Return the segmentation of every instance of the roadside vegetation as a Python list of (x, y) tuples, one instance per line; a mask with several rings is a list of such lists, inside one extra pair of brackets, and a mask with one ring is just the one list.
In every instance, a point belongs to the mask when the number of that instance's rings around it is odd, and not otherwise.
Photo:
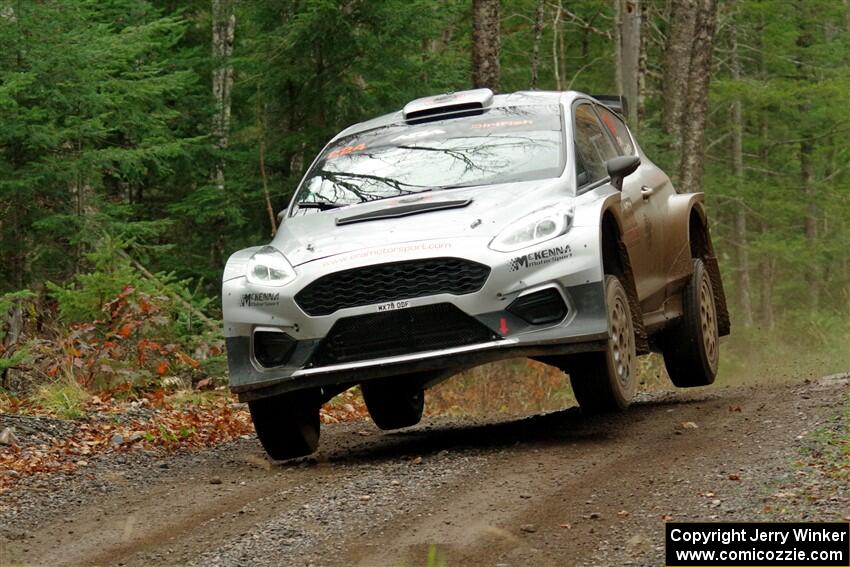
[(850, 374), (843, 373), (821, 379), (817, 387), (842, 386), (844, 391), (834, 405), (837, 409), (832, 417), (825, 420), (809, 431), (798, 437), (799, 446), (796, 458), (779, 469), (776, 477), (767, 480), (762, 491), (766, 519), (777, 521), (794, 521), (803, 518), (813, 518), (850, 521), (850, 512), (847, 487), (850, 482), (850, 393), (846, 390), (850, 381)]
[(808, 450), (803, 464), (818, 468), (822, 474), (832, 479), (850, 483), (850, 391), (844, 395), (844, 404), (842, 410), (830, 423), (814, 432), (814, 447)]

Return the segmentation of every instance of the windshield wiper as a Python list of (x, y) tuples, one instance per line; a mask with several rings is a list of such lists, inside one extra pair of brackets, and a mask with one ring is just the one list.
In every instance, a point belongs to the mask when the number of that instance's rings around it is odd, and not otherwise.
[(433, 190), (437, 191), (463, 188), (474, 187), (484, 185), (488, 183), (476, 182), (470, 183), (456, 184), (434, 187), (436, 188), (429, 189), (429, 191)]
[(296, 205), (298, 208), (311, 209), (317, 209), (323, 211), (344, 207), (345, 205), (337, 203), (329, 202), (324, 202), (319, 201), (315, 202), (303, 202)]

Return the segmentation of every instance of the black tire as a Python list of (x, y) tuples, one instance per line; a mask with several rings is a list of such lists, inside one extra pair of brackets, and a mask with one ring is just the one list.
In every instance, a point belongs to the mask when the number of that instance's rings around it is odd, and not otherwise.
[(664, 331), (661, 343), (662, 351), (667, 371), (674, 385), (678, 387), (693, 387), (709, 385), (715, 381), (719, 359), (719, 342), (717, 314), (710, 275), (701, 259), (694, 259), (692, 273), (683, 291), (683, 316), (671, 327)]
[(419, 384), (406, 381), (401, 376), (393, 379), (368, 382), (361, 385), (362, 393), (366, 406), (373, 421), (381, 430), (391, 430), (416, 425), (422, 418), (424, 407), (424, 390)]
[(606, 303), (611, 334), (605, 352), (586, 353), (577, 356), (570, 362), (569, 374), (573, 392), (582, 411), (591, 414), (625, 410), (630, 404), (635, 394), (637, 386), (636, 365), (636, 353), (633, 323), (627, 294), (623, 286), (615, 276), (607, 275), (605, 281)]
[(304, 456), (313, 453), (318, 447), (320, 432), (319, 410), (321, 405), (318, 393), (311, 391), (304, 391), (284, 394), (248, 402), (255, 430), (262, 445), (272, 459), (281, 460)]

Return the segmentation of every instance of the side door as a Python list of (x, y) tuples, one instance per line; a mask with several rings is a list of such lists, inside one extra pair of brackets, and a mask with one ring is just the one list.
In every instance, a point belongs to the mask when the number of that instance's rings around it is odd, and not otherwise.
[[(597, 186), (601, 183), (607, 182), (609, 178), (605, 162), (621, 154), (613, 139), (602, 126), (592, 104), (588, 101), (578, 103), (574, 108), (574, 122), (577, 186), (579, 192)], [(650, 292), (647, 282), (647, 275), (653, 271), (653, 259), (646, 241), (640, 237), (640, 229), (637, 219), (643, 204), (639, 196), (637, 201), (626, 192), (627, 185), (632, 184), (634, 174), (626, 178), (621, 203), (622, 211), (623, 233), (622, 238), (627, 248), (639, 299), (643, 302)]]
[[(666, 291), (667, 251), (664, 234), (667, 215), (667, 196), (663, 194), (668, 185), (666, 177), (646, 156), (641, 156), (641, 164), (636, 172), (624, 179), (621, 204), (624, 216), (628, 213), (637, 228), (634, 237), (637, 241), (630, 249), (630, 256), (636, 277), (636, 286), (645, 313), (659, 308), (663, 303)], [(623, 120), (604, 106), (594, 105), (606, 132), (611, 136), (619, 155), (638, 155), (638, 150)], [(636, 270), (635, 265), (641, 265), (640, 275)]]

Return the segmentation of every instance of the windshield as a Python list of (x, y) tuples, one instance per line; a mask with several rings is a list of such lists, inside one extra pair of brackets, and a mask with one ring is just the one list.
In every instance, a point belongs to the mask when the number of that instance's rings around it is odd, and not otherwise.
[(480, 116), (448, 119), (416, 125), (397, 124), (381, 127), (344, 138), (326, 149), (305, 178), (296, 195), (293, 214), (300, 214), (420, 192), (467, 186), (545, 179), (559, 176), (564, 166), (560, 106), (519, 106), (492, 109)]

